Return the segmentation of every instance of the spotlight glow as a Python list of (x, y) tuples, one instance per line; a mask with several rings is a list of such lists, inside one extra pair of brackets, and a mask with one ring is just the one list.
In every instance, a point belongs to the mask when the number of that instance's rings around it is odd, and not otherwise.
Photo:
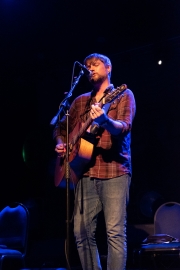
[(158, 60), (158, 65), (162, 65), (162, 60)]

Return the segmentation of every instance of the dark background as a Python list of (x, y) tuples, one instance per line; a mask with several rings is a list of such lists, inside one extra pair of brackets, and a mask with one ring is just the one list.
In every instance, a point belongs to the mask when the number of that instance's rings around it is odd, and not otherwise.
[[(11, 201), (21, 201), (27, 205), (32, 214), (31, 223), (32, 237), (42, 241), (61, 238), (65, 236), (66, 197), (65, 188), (56, 188), (53, 181), (55, 156), (52, 135), (53, 128), (50, 124), (51, 119), (56, 115), (60, 103), (64, 97), (64, 92), (70, 91), (73, 66), (75, 60), (83, 63), (83, 59), (89, 54), (96, 52), (107, 55), (112, 60), (112, 82), (116, 87), (125, 82), (135, 95), (137, 106), (137, 111), (133, 126), (132, 137), (132, 156), (133, 172), (130, 202), (128, 208), (128, 224), (136, 224), (153, 223), (153, 213), (161, 203), (167, 201), (180, 201), (180, 175), (179, 171), (180, 163), (179, 93), (180, 29), (180, 0), (148, 1), (121, 1), (97, 1), (23, 0), (0, 0), (0, 58), (1, 144), (0, 148), (1, 160), (0, 203), (1, 207)], [(73, 99), (90, 87), (86, 78), (82, 77), (73, 94)], [(79, 68), (76, 67), (74, 76), (79, 74)], [(156, 64), (159, 59), (163, 61), (162, 65)], [(71, 190), (71, 197), (73, 202), (73, 190)]]

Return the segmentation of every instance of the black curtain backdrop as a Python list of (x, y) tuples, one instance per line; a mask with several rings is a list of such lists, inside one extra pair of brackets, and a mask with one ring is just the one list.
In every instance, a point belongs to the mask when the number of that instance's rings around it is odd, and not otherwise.
[[(133, 172), (130, 202), (128, 208), (128, 220), (130, 224), (152, 222), (153, 214), (158, 205), (162, 202), (171, 200), (179, 202), (180, 175), (179, 170), (180, 155), (179, 100), (180, 24), (179, 19), (180, 1), (112, 1), (108, 5), (103, 1), (71, 1), (65, 2), (56, 0), (34, 1), (6, 1), (1, 1), (0, 30), (1, 34), (0, 51), (0, 61), (1, 133), (1, 173), (0, 206), (10, 201), (22, 201), (40, 207), (46, 213), (43, 217), (46, 221), (46, 234), (53, 237), (64, 233), (64, 226), (62, 231), (52, 229), (58, 227), (65, 217), (65, 189), (55, 188), (53, 180), (55, 159), (54, 146), (50, 122), (57, 112), (60, 104), (64, 97), (64, 92), (70, 91), (73, 65), (76, 60), (83, 63), (83, 59), (90, 53), (97, 52), (108, 55), (112, 61), (112, 82), (116, 87), (125, 82), (133, 92), (137, 103), (137, 111), (132, 130), (132, 158)], [(82, 77), (73, 94), (73, 98), (91, 88), (86, 78)], [(74, 76), (78, 75), (80, 69), (76, 67)], [(163, 61), (162, 65), (156, 64), (159, 59)]]

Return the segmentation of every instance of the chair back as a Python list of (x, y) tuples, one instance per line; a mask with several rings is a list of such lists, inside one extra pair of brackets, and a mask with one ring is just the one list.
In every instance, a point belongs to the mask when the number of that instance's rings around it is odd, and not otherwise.
[(13, 249), (18, 250), (25, 256), (27, 248), (27, 243), (29, 224), (29, 214), (28, 210), (23, 204), (19, 203), (12, 203), (1, 210), (0, 215), (0, 246), (5, 246), (9, 249)]
[(180, 241), (180, 203), (174, 202), (168, 202), (163, 204), (156, 210), (156, 212), (154, 218), (154, 233), (157, 234), (167, 234), (179, 239)]

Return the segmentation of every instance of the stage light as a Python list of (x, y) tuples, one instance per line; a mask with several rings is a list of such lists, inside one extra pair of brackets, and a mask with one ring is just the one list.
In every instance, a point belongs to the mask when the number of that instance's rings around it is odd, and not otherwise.
[(158, 65), (162, 65), (162, 60), (158, 60)]

